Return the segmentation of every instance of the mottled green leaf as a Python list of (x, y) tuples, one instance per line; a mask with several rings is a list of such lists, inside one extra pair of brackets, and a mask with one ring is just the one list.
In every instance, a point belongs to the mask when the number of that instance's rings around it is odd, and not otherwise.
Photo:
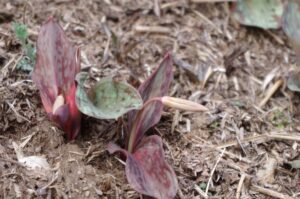
[(300, 48), (300, 2), (295, 0), (290, 0), (284, 12), (283, 17), (282, 23), (283, 29), (287, 36), (289, 37), (291, 44), (293, 47), (297, 55), (298, 62), (299, 62)]
[(88, 78), (88, 74), (84, 72), (77, 74), (76, 79), (79, 85), (78, 85), (76, 93), (76, 103), (80, 111), (86, 115), (100, 119), (116, 119), (131, 110), (138, 109), (142, 108), (143, 102), (138, 91), (134, 88), (128, 84), (124, 82), (119, 82), (112, 79), (108, 78), (103, 79), (98, 82), (86, 93), (83, 87), (83, 83)]
[(295, 72), (289, 75), (291, 76), (288, 77), (287, 86), (291, 91), (293, 91), (300, 92), (300, 71), (296, 72)]
[(269, 28), (275, 29), (280, 27), (281, 25), (281, 17), (283, 13), (284, 9), (283, 1), (281, 0), (238, 0), (235, 4), (234, 13), (233, 15), (235, 19), (237, 19), (240, 23), (245, 25), (258, 27), (266, 29), (271, 29)]
[(19, 23), (15, 23), (13, 24), (16, 38), (20, 40), (23, 43), (21, 44), (25, 44), (26, 41), (28, 36), (27, 26), (24, 24)]
[(299, 169), (300, 167), (300, 160), (295, 160), (288, 163), (292, 166), (291, 167), (295, 169)]

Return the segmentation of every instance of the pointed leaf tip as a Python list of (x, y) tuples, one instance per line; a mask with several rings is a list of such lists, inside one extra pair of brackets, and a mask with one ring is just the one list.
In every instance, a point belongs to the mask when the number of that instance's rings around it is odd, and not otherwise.
[(79, 73), (76, 78), (78, 85), (76, 93), (76, 103), (80, 111), (86, 115), (100, 119), (116, 119), (131, 110), (137, 109), (141, 108), (143, 103), (141, 98), (137, 90), (128, 84), (124, 82), (118, 82), (108, 78), (103, 79), (98, 82), (89, 90), (88, 95), (83, 88), (83, 84), (87, 77), (87, 73)]
[(173, 78), (173, 69), (172, 71), (173, 62), (172, 57), (170, 53), (167, 53), (164, 58), (161, 62), (156, 70), (147, 79), (138, 89), (142, 97), (144, 102), (154, 97), (161, 97), (167, 94), (172, 80)]

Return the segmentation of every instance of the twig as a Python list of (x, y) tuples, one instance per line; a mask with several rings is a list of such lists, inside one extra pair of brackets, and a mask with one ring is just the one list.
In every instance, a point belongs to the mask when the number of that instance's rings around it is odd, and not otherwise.
[(38, 190), (44, 190), (51, 186), (58, 178), (58, 174), (56, 173), (53, 179), (47, 184), (43, 187), (42, 187)]
[(158, 26), (144, 26), (139, 25), (135, 26), (134, 30), (137, 32), (155, 33), (157, 33), (166, 34), (171, 33), (171, 29), (166, 27)]
[(119, 162), (125, 166), (126, 164), (127, 163), (122, 160), (116, 157), (114, 157), (115, 159), (119, 161)]
[(208, 196), (200, 187), (195, 184), (194, 187), (195, 191), (199, 194), (204, 198), (207, 199), (208, 197)]
[(205, 190), (206, 196), (208, 194), (209, 186), (212, 180), (213, 176), (213, 175), (218, 164), (223, 156), (226, 149), (224, 148), (221, 153), (217, 161), (212, 170), (210, 174), (210, 177), (207, 184), (206, 191)]
[[(267, 138), (266, 137), (265, 135), (256, 135), (254, 136), (250, 136), (252, 137), (244, 138), (245, 139), (241, 140), (241, 143), (245, 143), (253, 141), (263, 140)], [(225, 148), (227, 147), (234, 146), (238, 145), (238, 143), (235, 139), (234, 141), (232, 141), (225, 143), (222, 144), (217, 146), (216, 148), (219, 149)]]
[(263, 194), (276, 198), (285, 199), (291, 199), (291, 197), (275, 191), (270, 189), (264, 188), (257, 185), (251, 185), (251, 188), (249, 189), (253, 189), (251, 190), (256, 191)]
[(238, 0), (189, 0), (193, 3), (210, 3), (225, 2), (235, 2)]
[(13, 112), (14, 112), (16, 116), (30, 123), (30, 120), (29, 120), (23, 116), (18, 113), (15, 109), (14, 107), (10, 102), (6, 101), (5, 101)]
[(20, 61), (23, 57), (23, 54), (21, 54), (16, 60), (13, 66), (11, 71), (14, 71), (16, 67)]
[[(239, 159), (237, 160), (242, 161), (248, 164), (251, 164), (252, 162), (252, 161), (246, 158), (242, 157), (230, 152), (226, 151), (225, 150), (224, 154), (233, 159)], [(220, 149), (216, 149), (221, 152), (223, 151)]]
[(236, 199), (239, 199), (240, 197), (241, 190), (243, 185), (244, 180), (246, 176), (245, 172), (244, 174), (243, 172), (242, 174), (238, 184), (236, 195)]
[(259, 107), (263, 107), (269, 100), (272, 96), (278, 89), (283, 83), (283, 81), (284, 80), (280, 79), (276, 81), (274, 85), (270, 88), (268, 90), (265, 97), (264, 98), (261, 102), (260, 101)]
[(16, 55), (14, 55), (6, 64), (1, 70), (2, 74), (4, 74), (5, 77), (7, 74), (7, 70), (10, 65), (16, 60)]
[(283, 45), (285, 44), (283, 40), (278, 36), (269, 30), (265, 30), (267, 34), (268, 33), (278, 44)]
[(186, 5), (187, 4), (183, 1), (176, 1), (172, 2), (167, 2), (161, 5), (161, 9), (165, 9), (173, 7), (177, 7)]
[[(242, 143), (241, 142), (239, 137), (237, 136), (236, 135), (236, 139), (239, 145), (242, 150), (242, 151), (247, 157), (247, 153)], [(238, 129), (238, 128), (237, 127), (237, 129)]]
[(287, 134), (277, 133), (270, 133), (272, 134), (268, 134), (267, 137), (277, 140), (285, 140), (296, 141), (300, 142), (300, 136), (295, 134), (294, 135), (291, 133)]
[(156, 16), (160, 17), (161, 15), (161, 11), (160, 0), (153, 0), (153, 9)]
[[(263, 141), (268, 139), (279, 140), (286, 140), (300, 142), (300, 136), (295, 133), (268, 133), (270, 134), (261, 135), (257, 135), (246, 138), (242, 140), (240, 140), (242, 144), (243, 143), (244, 143), (256, 141)], [(216, 149), (220, 149), (225, 148), (232, 146), (235, 146), (239, 144), (238, 141), (234, 140), (217, 146)]]
[(221, 34), (223, 34), (223, 31), (216, 26), (213, 22), (200, 12), (195, 10), (193, 12), (199, 17), (204, 20), (204, 21), (210, 25)]

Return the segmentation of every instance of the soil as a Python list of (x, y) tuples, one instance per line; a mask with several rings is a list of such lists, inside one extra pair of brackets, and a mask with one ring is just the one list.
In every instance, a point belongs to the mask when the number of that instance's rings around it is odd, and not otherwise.
[[(69, 39), (77, 46), (81, 46), (82, 70), (89, 70), (94, 80), (109, 76), (125, 80), (137, 85), (145, 79), (161, 60), (166, 52), (171, 51), (175, 59), (174, 70), (175, 76), (170, 91), (171, 96), (193, 100), (206, 106), (210, 111), (206, 113), (187, 113), (165, 108), (162, 120), (147, 134), (157, 134), (163, 137), (166, 159), (175, 170), (180, 188), (175, 198), (205, 198), (205, 191), (210, 198), (300, 198), (300, 170), (291, 167), (291, 162), (300, 159), (299, 95), (286, 89), (286, 80), (289, 74), (297, 68), (295, 54), (282, 30), (264, 30), (240, 25), (232, 18), (229, 3), (199, 3), (185, 0), (161, 1), (133, 0), (81, 0), (35, 0), (27, 1), (17, 0), (7, 1), (0, 1), (0, 158), (0, 198), (149, 198), (136, 193), (127, 182), (123, 163), (118, 155), (109, 155), (106, 148), (109, 141), (118, 142), (121, 135), (117, 121), (109, 120), (97, 120), (84, 116), (82, 120), (82, 128), (80, 136), (74, 141), (66, 141), (62, 131), (49, 121), (42, 105), (37, 88), (31, 80), (30, 74), (16, 67), (22, 56), (21, 44), (13, 35), (13, 22), (22, 22), (28, 26), (30, 42), (35, 43), (39, 29), (49, 16), (54, 16), (64, 28)], [(44, 157), (52, 168), (46, 172), (31, 170), (19, 162), (12, 143), (22, 146), (23, 155)], [(276, 92), (262, 104), (263, 100), (272, 87)], [(158, 9), (155, 2), (160, 2)]]

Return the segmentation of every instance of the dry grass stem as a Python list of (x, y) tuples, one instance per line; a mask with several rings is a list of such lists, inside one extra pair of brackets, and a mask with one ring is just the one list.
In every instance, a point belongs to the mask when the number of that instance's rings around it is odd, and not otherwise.
[(246, 174), (242, 173), (239, 181), (236, 193), (236, 199), (239, 199), (240, 197), (241, 191), (243, 186), (244, 180), (246, 176)]
[(281, 79), (277, 80), (273, 86), (268, 89), (264, 98), (259, 104), (259, 107), (263, 107), (269, 100), (273, 95), (279, 88), (283, 83), (283, 81), (284, 80)]
[[(285, 134), (287, 133), (269, 133), (271, 134), (259, 135), (251, 136), (246, 138), (242, 140), (239, 141), (242, 143), (252, 142), (259, 141), (263, 141), (265, 142), (271, 140), (282, 140), (295, 141), (300, 142), (300, 136), (295, 133)], [(239, 145), (239, 143), (236, 139), (235, 141), (231, 141), (223, 144), (218, 145), (216, 148), (218, 149), (227, 148), (227, 147)]]
[(210, 184), (211, 184), (214, 173), (218, 164), (222, 158), (226, 149), (224, 148), (221, 153), (216, 162), (212, 170), (211, 171), (209, 180), (208, 180), (206, 189), (205, 194), (207, 195), (208, 193)]
[(227, 2), (235, 2), (238, 0), (189, 0), (193, 3), (212, 3)]
[(216, 26), (215, 24), (204, 15), (200, 12), (195, 10), (194, 11), (194, 12), (199, 18), (203, 20), (207, 23), (209, 24), (216, 30), (221, 34), (223, 34), (223, 31)]
[(270, 189), (264, 188), (260, 186), (256, 185), (251, 185), (251, 190), (256, 191), (265, 195), (267, 195), (271, 197), (282, 199), (292, 199), (291, 197), (281, 193), (275, 191)]
[(206, 199), (208, 199), (208, 195), (198, 186), (195, 184), (194, 187), (195, 191), (201, 196)]
[(171, 33), (171, 29), (166, 27), (158, 26), (148, 26), (136, 25), (134, 28), (134, 29), (136, 32), (147, 33), (152, 33), (167, 34)]

